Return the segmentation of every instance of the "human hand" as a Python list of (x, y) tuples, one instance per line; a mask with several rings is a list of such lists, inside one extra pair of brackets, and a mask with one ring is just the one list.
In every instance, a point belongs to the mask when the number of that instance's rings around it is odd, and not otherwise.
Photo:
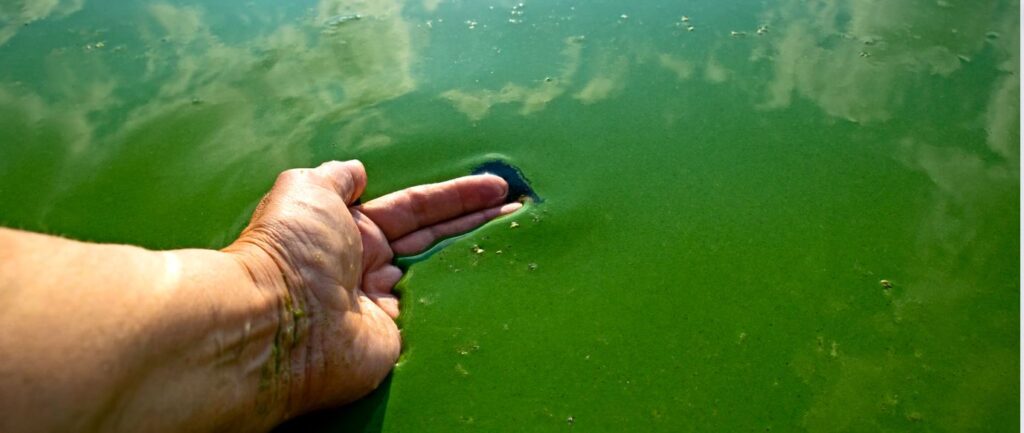
[(391, 291), (403, 274), (392, 262), (394, 256), (420, 253), (438, 240), (473, 229), (498, 216), (510, 213), (521, 207), (519, 203), (503, 204), (508, 187), (502, 178), (491, 175), (469, 176), (441, 183), (408, 188), (353, 207), (365, 188), (367, 174), (359, 161), (331, 161), (312, 169), (296, 169), (283, 172), (255, 211), (251, 221), (238, 240), (224, 251), (237, 255), (258, 284), (274, 286), (271, 293), (280, 293), (280, 314), (274, 346), (266, 361), (276, 373), (271, 381), (276, 390), (284, 389), (286, 417), (321, 407), (349, 403), (373, 390), (392, 368), (400, 351), (400, 334), (393, 320), (399, 314), (398, 300)]

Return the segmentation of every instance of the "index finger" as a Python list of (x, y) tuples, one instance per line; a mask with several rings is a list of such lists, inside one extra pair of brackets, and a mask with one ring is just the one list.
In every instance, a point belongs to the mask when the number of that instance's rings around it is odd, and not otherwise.
[(380, 227), (388, 239), (393, 241), (418, 229), (497, 205), (503, 202), (507, 194), (508, 186), (504, 179), (495, 175), (486, 174), (462, 177), (439, 183), (416, 186), (382, 196), (361, 205), (359, 209)]

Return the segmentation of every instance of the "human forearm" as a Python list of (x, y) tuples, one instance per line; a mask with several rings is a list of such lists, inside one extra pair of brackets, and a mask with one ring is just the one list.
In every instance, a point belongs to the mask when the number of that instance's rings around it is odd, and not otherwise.
[(392, 289), (404, 273), (393, 264), (394, 254), (418, 255), (438, 240), (474, 229), (488, 220), (518, 210), (520, 203), (504, 204), (509, 185), (497, 175), (476, 175), (405, 189), (356, 205), (366, 185), (366, 171), (359, 161), (330, 161), (310, 169), (291, 169), (280, 174), (239, 239), (223, 251), (191, 250), (156, 252), (128, 246), (90, 244), (0, 228), (0, 431), (261, 431), (302, 412), (351, 402), (374, 390), (392, 369), (400, 353), (401, 337), (394, 319), (399, 315), (399, 301)]
[(282, 295), (275, 284), (254, 284), (254, 279), (272, 280), (274, 275), (254, 274), (235, 255), (209, 250), (185, 250), (156, 252), (128, 246), (88, 244), (0, 228), (0, 369), (0, 413), (0, 431), (40, 430), (256, 430), (269, 428), (283, 416), (282, 401), (286, 399), (287, 374), (281, 374), (275, 340), (288, 318), (280, 313)]

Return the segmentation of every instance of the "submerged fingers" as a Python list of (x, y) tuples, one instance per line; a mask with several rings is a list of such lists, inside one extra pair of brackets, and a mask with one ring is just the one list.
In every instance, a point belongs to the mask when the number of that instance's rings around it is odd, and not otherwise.
[(393, 319), (396, 319), (399, 315), (400, 311), (399, 306), (399, 300), (392, 294), (368, 294), (367, 297)]
[(390, 293), (393, 288), (403, 276), (402, 271), (397, 267), (393, 265), (387, 265), (367, 273), (364, 277), (363, 282), (363, 291), (369, 294), (379, 293), (378, 294)]
[(392, 265), (387, 265), (366, 274), (363, 279), (363, 290), (367, 297), (376, 304), (393, 319), (399, 315), (399, 303), (398, 298), (391, 292), (394, 287), (402, 277), (403, 273), (400, 269)]

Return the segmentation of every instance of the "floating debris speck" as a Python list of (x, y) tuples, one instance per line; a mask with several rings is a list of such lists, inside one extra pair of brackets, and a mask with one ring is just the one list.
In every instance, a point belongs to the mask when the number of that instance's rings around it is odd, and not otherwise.
[(519, 227), (520, 225), (518, 222), (514, 221), (510, 223), (510, 228), (514, 229)]
[(629, 18), (630, 17), (626, 14), (621, 14), (619, 18), (623, 20), (628, 20)]

